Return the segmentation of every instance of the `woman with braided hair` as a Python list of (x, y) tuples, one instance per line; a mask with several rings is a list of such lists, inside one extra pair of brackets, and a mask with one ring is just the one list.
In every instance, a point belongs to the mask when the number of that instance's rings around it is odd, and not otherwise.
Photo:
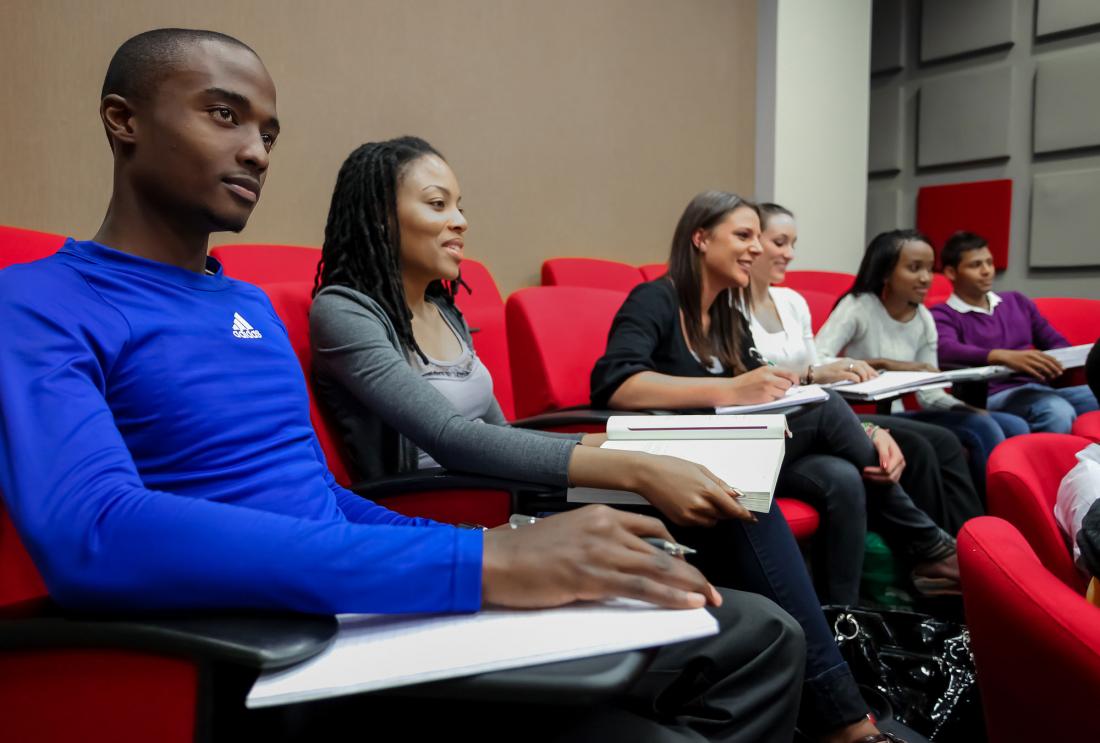
[(722, 534), (699, 556), (704, 569), (721, 564), (731, 586), (767, 596), (794, 616), (807, 634), (808, 652), (800, 722), (804, 733), (829, 741), (887, 740), (867, 718), (867, 708), (825, 622), (797, 546), (778, 509), (755, 518), (736, 501), (735, 492), (702, 467), (679, 459), (600, 449), (604, 436), (552, 434), (509, 428), (493, 397), (491, 379), (473, 351), (469, 333), (447, 287), (458, 280), (467, 227), (456, 177), (441, 155), (422, 139), (405, 137), (361, 146), (342, 165), (333, 195), (311, 317), (315, 378), (321, 398), (333, 412), (360, 475), (377, 476), (441, 464), (447, 468), (565, 487), (570, 484), (629, 490), (641, 494), (673, 525), (722, 528)]

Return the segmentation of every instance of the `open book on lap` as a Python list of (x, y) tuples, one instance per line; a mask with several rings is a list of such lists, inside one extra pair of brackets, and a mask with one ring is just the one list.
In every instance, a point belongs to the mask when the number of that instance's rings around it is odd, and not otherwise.
[[(675, 415), (671, 416), (613, 416), (607, 422), (607, 439), (602, 448), (640, 452), (678, 457), (704, 466), (726, 483), (745, 494), (739, 501), (747, 510), (764, 513), (770, 510), (775, 485), (785, 452), (785, 440), (789, 433), (784, 415)], [(593, 488), (570, 488), (567, 498), (571, 502), (625, 504), (647, 504), (640, 495), (624, 491)]]

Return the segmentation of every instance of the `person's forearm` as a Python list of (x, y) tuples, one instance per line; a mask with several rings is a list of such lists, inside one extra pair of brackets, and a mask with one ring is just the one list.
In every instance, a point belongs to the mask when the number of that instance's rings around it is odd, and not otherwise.
[(577, 446), (574, 450), (570, 459), (568, 473), (570, 484), (574, 486), (636, 491), (640, 480), (645, 477), (651, 458), (636, 452), (621, 451), (585, 446)]
[(609, 403), (610, 407), (623, 410), (707, 408), (729, 403), (722, 400), (723, 391), (728, 385), (728, 380), (702, 377), (678, 377), (648, 371), (636, 374), (625, 380), (610, 398)]

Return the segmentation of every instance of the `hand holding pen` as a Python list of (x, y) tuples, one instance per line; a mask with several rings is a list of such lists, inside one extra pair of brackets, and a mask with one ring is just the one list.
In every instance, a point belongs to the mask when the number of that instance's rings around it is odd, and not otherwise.
[[(659, 550), (675, 557), (681, 557), (698, 553), (695, 549), (658, 537), (642, 537), (643, 541)], [(541, 520), (537, 517), (520, 514), (513, 514), (509, 520), (509, 527), (514, 529), (535, 524)]]

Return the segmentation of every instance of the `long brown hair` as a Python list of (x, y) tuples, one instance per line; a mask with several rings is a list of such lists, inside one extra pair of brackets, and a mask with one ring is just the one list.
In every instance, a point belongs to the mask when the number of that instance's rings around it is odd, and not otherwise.
[(688, 343), (704, 365), (709, 357), (717, 358), (724, 368), (736, 374), (746, 371), (741, 355), (743, 325), (740, 311), (733, 305), (731, 288), (720, 292), (709, 309), (710, 333), (704, 333), (702, 325), (701, 295), (702, 291), (702, 258), (693, 241), (693, 235), (700, 229), (710, 231), (736, 209), (747, 206), (759, 215), (757, 206), (734, 193), (719, 191), (706, 191), (695, 196), (685, 209), (678, 222), (673, 236), (670, 253), (668, 278), (673, 282), (678, 296)]

